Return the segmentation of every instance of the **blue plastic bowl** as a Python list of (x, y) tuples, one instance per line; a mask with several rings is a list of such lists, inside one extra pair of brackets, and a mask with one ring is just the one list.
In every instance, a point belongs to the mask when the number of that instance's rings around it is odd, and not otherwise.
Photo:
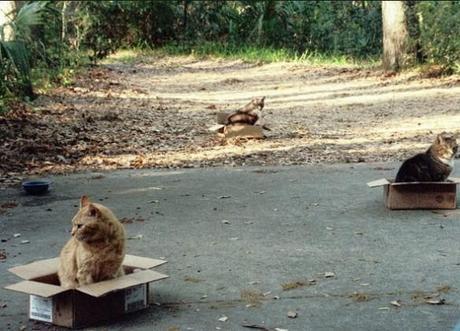
[(26, 181), (22, 183), (22, 186), (26, 193), (33, 195), (37, 195), (44, 194), (48, 192), (51, 181), (47, 180), (29, 180), (31, 181)]

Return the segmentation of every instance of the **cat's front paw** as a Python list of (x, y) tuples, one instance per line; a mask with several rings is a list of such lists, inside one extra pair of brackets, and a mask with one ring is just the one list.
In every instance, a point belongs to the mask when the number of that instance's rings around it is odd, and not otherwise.
[(78, 287), (78, 283), (77, 282), (67, 281), (62, 281), (61, 283), (61, 287), (63, 287), (67, 289), (74, 289)]

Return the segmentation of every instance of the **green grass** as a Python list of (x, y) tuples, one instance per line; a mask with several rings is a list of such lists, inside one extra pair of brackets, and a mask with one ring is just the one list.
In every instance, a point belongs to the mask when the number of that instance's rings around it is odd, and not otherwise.
[(246, 62), (270, 63), (275, 62), (293, 62), (312, 65), (347, 66), (372, 67), (378, 63), (379, 59), (375, 58), (358, 59), (343, 55), (326, 54), (322, 54), (318, 52), (307, 52), (300, 53), (284, 48), (262, 47), (258, 47), (247, 45), (239, 45), (205, 42), (197, 45), (183, 44), (170, 44), (159, 48), (151, 49), (147, 49), (133, 48), (121, 50), (104, 60), (105, 63), (123, 62), (121, 63), (131, 64), (144, 57), (169, 56), (192, 56), (203, 59), (210, 58), (218, 58), (238, 60), (242, 60)]
[(56, 86), (68, 86), (73, 83), (77, 74), (85, 70), (90, 63), (86, 52), (72, 53), (66, 53), (66, 63), (53, 68), (43, 64), (39, 64), (31, 70), (31, 78), (34, 89), (37, 94), (45, 93), (50, 89)]

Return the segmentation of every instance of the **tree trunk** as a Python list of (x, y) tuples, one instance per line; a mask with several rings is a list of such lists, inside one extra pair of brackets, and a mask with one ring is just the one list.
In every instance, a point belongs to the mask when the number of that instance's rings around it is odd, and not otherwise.
[(61, 39), (62, 43), (66, 43), (66, 29), (67, 25), (66, 18), (67, 1), (63, 1), (61, 12)]
[(406, 57), (407, 38), (408, 34), (406, 24), (404, 5), (403, 1), (382, 1), (382, 12), (383, 34), (383, 66), (386, 71), (399, 71), (404, 64)]
[[(14, 17), (16, 6), (15, 1), (0, 1), (0, 26), (5, 24), (11, 22)], [(14, 39), (12, 27), (8, 25), (6, 25), (0, 33), (2, 33), (1, 37), (0, 35), (0, 40), (7, 41)]]
[(185, 34), (187, 29), (187, 25), (188, 7), (188, 0), (184, 0), (183, 3), (183, 23), (182, 21), (183, 27), (183, 32), (185, 36)]

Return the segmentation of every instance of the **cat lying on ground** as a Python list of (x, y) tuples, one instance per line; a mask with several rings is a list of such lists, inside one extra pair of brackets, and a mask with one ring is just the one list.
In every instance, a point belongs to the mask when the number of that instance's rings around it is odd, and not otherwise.
[(395, 182), (411, 182), (444, 181), (447, 179), (454, 167), (454, 158), (457, 152), (458, 146), (455, 137), (444, 132), (437, 136), (435, 140), (428, 150), (404, 161), (399, 170), (396, 177)]
[(118, 277), (123, 275), (122, 263), (125, 255), (125, 232), (123, 226), (109, 209), (99, 204), (90, 202), (88, 196), (82, 196), (80, 202), (80, 209), (74, 217), (72, 221), (72, 237), (63, 248), (60, 255), (60, 262), (58, 272), (59, 279), (62, 287), (73, 288), (88, 284)]
[(264, 103), (265, 97), (255, 97), (246, 105), (236, 112), (230, 115), (227, 119), (226, 125), (244, 124), (251, 125), (257, 125), (262, 126), (267, 129), (264, 125), (262, 118), (262, 110), (264, 107)]

